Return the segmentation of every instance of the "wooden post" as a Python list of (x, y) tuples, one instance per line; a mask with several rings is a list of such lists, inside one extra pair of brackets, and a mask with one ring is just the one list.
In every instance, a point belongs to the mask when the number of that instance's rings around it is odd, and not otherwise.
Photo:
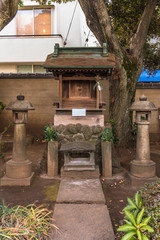
[(48, 159), (47, 166), (48, 170), (47, 173), (49, 177), (54, 177), (58, 175), (58, 142), (56, 141), (49, 141), (48, 144)]
[(102, 154), (102, 173), (103, 177), (107, 178), (108, 177), (112, 177), (112, 151), (111, 142), (105, 141), (107, 142), (101, 142)]
[(98, 87), (96, 87), (97, 91), (97, 95), (96, 108), (99, 109), (99, 92)]
[(59, 75), (59, 100), (60, 100), (59, 104), (59, 108), (62, 108), (62, 75)]

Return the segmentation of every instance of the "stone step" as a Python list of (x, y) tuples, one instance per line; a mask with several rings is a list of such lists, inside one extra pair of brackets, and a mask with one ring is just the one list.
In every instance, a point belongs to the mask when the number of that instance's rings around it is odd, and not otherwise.
[(59, 231), (55, 231), (50, 239), (55, 240), (113, 240), (115, 239), (113, 230), (108, 210), (106, 205), (102, 204), (56, 204), (55, 207), (53, 217), (54, 221), (55, 220), (54, 224), (58, 227), (59, 227)]
[(98, 179), (62, 179), (60, 185), (57, 198), (56, 203), (54, 210), (53, 219), (55, 220), (55, 224), (59, 229), (59, 231), (54, 231), (51, 239), (54, 240), (113, 240), (115, 239), (113, 230), (108, 210), (105, 204), (105, 200), (100, 180)]
[[(96, 169), (95, 168), (83, 167), (77, 168), (77, 166), (75, 170), (75, 168), (70, 168), (69, 170), (65, 171), (63, 166), (61, 169), (61, 177), (64, 178), (82, 179), (95, 179), (99, 178), (100, 174), (99, 172), (99, 168), (97, 166)], [(66, 168), (68, 169), (68, 167)]]
[(56, 202), (59, 203), (84, 203), (90, 203), (105, 204), (105, 200), (101, 184), (99, 179), (62, 179), (60, 185)]

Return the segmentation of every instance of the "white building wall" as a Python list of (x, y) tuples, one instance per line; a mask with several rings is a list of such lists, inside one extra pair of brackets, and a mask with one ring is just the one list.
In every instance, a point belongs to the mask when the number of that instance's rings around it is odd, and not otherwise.
[[(76, 1), (69, 3), (65, 4), (63, 3), (59, 4), (55, 3), (54, 6), (52, 4), (52, 34), (61, 34), (63, 37), (52, 37), (54, 36), (46, 37), (33, 37), (35, 36), (29, 37), (16, 37), (16, 16), (0, 33), (0, 64), (5, 63), (9, 63), (7, 64), (14, 63), (43, 63), (45, 60), (47, 55), (53, 52), (55, 43), (59, 43), (62, 47), (68, 31), (70, 25), (73, 13), (76, 3)], [(85, 46), (85, 40), (88, 34), (89, 30), (86, 24), (85, 17), (78, 2), (75, 13), (68, 36), (66, 48), (67, 47)], [(24, 1), (24, 6), (34, 6), (39, 5), (35, 2), (31, 1)], [(91, 37), (90, 33), (90, 39), (87, 46), (95, 46), (95, 38)], [(7, 35), (14, 35), (12, 37)]]

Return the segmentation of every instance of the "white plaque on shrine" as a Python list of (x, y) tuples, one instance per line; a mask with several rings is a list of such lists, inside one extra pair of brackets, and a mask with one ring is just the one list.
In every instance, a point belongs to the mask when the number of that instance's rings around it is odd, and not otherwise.
[(86, 109), (84, 108), (80, 108), (82, 109), (72, 109), (72, 116), (82, 116), (82, 117), (86, 116)]

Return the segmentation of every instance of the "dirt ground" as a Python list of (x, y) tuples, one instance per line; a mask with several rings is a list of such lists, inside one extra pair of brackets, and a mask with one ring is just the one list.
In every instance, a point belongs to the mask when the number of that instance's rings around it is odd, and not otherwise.
[[(53, 209), (57, 194), (58, 190), (59, 183), (59, 179), (55, 180), (44, 177), (42, 178), (40, 175), (40, 162), (42, 158), (45, 147), (45, 143), (39, 142), (34, 142), (34, 144), (29, 144), (27, 148), (27, 153), (28, 159), (32, 160), (33, 166), (33, 171), (35, 172), (35, 176), (33, 180), (32, 185), (28, 187), (8, 187), (0, 186), (0, 205), (4, 200), (7, 205), (8, 204), (12, 206), (17, 205), (26, 205), (37, 202), (37, 204), (45, 204), (49, 209)], [(122, 221), (124, 217), (122, 210), (127, 204), (127, 197), (133, 198), (135, 194), (138, 189), (131, 187), (130, 182), (128, 176), (125, 172), (129, 167), (129, 162), (135, 158), (135, 147), (128, 149), (123, 149), (119, 154), (124, 171), (120, 175), (121, 177), (109, 180), (102, 180), (102, 184), (103, 188), (106, 198), (107, 207), (108, 207), (114, 230), (115, 231), (116, 239), (121, 239), (120, 235), (116, 231), (116, 230)], [(4, 154), (4, 159), (0, 161), (1, 175), (3, 175), (5, 171), (5, 162), (11, 158), (12, 152), (12, 147), (8, 144), (9, 147), (6, 148)], [(153, 150), (155, 147), (155, 152), (160, 153), (160, 144), (155, 145), (154, 143)], [(158, 170), (160, 174), (160, 167)]]

